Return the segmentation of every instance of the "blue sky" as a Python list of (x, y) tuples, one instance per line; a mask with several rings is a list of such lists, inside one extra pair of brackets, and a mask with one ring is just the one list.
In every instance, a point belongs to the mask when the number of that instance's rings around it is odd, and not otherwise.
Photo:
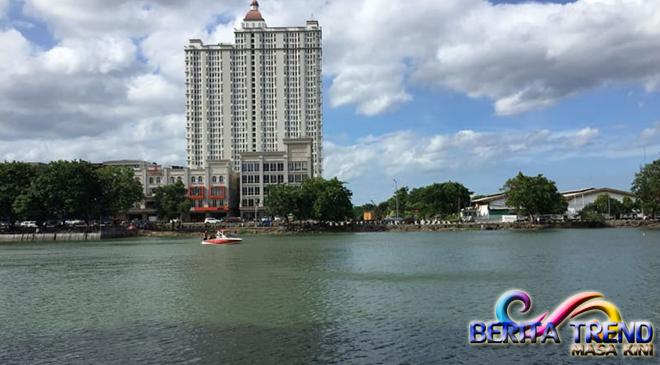
[[(554, 107), (513, 116), (498, 116), (494, 114), (492, 104), (489, 100), (474, 100), (460, 94), (449, 92), (438, 92), (422, 89), (416, 89), (412, 91), (414, 101), (387, 115), (377, 117), (356, 115), (354, 109), (349, 106), (336, 108), (325, 107), (325, 138), (339, 144), (351, 144), (365, 135), (392, 133), (404, 128), (424, 134), (438, 134), (453, 133), (467, 129), (500, 133), (506, 133), (517, 130), (534, 131), (547, 128), (552, 130), (581, 129), (586, 127), (599, 128), (604, 138), (621, 138), (632, 141), (645, 129), (651, 127), (656, 120), (660, 120), (660, 94), (648, 93), (639, 87), (623, 86), (596, 90), (558, 102)], [(521, 171), (527, 174), (541, 173), (554, 179), (560, 189), (565, 190), (605, 186), (629, 191), (634, 174), (644, 162), (643, 154), (629, 157), (622, 153), (621, 157), (588, 157), (557, 161), (549, 161), (541, 156), (528, 164), (519, 162), (499, 164), (494, 171), (488, 168), (438, 173), (392, 175), (401, 184), (415, 187), (446, 180), (464, 182), (470, 189), (480, 194), (496, 193), (506, 180)], [(381, 183), (378, 190), (385, 190), (394, 181), (374, 179), (365, 182), (359, 191), (369, 191), (368, 185)], [(648, 162), (660, 157), (660, 147), (650, 145), (646, 150)], [(632, 150), (626, 145), (613, 145), (612, 152)], [(383, 198), (377, 194), (367, 194), (363, 200)]]
[[(301, 25), (313, 13), (324, 31), (324, 128), (326, 177), (337, 176), (350, 184), (356, 204), (387, 199), (393, 189), (393, 179), (412, 188), (436, 182), (459, 181), (478, 194), (494, 193), (519, 170), (529, 174), (542, 173), (555, 181), (561, 190), (604, 186), (627, 190), (646, 153), (649, 162), (660, 157), (660, 18), (660, 2), (592, 0), (540, 2), (518, 1), (452, 0), (433, 2), (420, 0), (379, 2), (364, 0), (262, 0), (261, 10), (270, 26)], [(169, 164), (185, 164), (185, 118), (183, 114), (183, 47), (189, 38), (202, 38), (206, 43), (233, 42), (233, 27), (239, 27), (250, 1), (176, 2), (165, 0), (78, 1), (70, 0), (0, 0), (0, 41), (5, 49), (0, 79), (0, 158), (33, 161), (80, 158), (96, 161), (130, 158)]]

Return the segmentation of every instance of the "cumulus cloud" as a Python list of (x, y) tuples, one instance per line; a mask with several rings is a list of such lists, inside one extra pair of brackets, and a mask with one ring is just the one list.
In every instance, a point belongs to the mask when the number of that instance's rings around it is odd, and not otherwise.
[(51, 139), (41, 140), (26, 138), (0, 142), (0, 156), (7, 160), (46, 161), (62, 159), (69, 159), (84, 158), (95, 162), (119, 159), (138, 159), (168, 164), (181, 164), (185, 159), (185, 140), (179, 131), (181, 122), (179, 115), (168, 115), (155, 118), (146, 118), (135, 124), (124, 124), (115, 130), (104, 132), (95, 136), (56, 137)]
[[(269, 26), (301, 24), (313, 14), (324, 29), (324, 74), (332, 80), (329, 95), (331, 106), (351, 105), (360, 114), (375, 115), (389, 112), (413, 99), (412, 88), (421, 86), (467, 94), (471, 97), (490, 99), (497, 114), (515, 114), (550, 106), (565, 97), (610, 84), (640, 84), (649, 92), (657, 91), (660, 84), (660, 2), (635, 0), (583, 0), (563, 5), (534, 3), (496, 5), (484, 0), (400, 0), (383, 2), (375, 0), (262, 0), (261, 7)], [(52, 47), (31, 43), (17, 30), (8, 25), (0, 30), (0, 42), (3, 48), (0, 59), (0, 142), (4, 147), (2, 157), (12, 156), (19, 159), (46, 158), (51, 155), (26, 149), (32, 146), (47, 146), (72, 152), (70, 145), (81, 142), (76, 157), (91, 158), (102, 155), (84, 138), (114, 141), (113, 136), (146, 128), (169, 129), (181, 142), (160, 146), (164, 156), (182, 156), (184, 149), (176, 150), (185, 140), (183, 48), (189, 38), (200, 38), (207, 42), (233, 42), (233, 28), (239, 26), (250, 1), (242, 1), (107, 0), (23, 0), (22, 15), (46, 24), (56, 45)], [(497, 153), (497, 147), (481, 142), (482, 134), (467, 131), (460, 135), (426, 138), (431, 152), (416, 146), (397, 157), (418, 164), (437, 166), (438, 152), (460, 140), (482, 143), (474, 150), (486, 159)], [(586, 129), (565, 143), (575, 148), (586, 147), (598, 137), (598, 130)], [(353, 170), (337, 156), (329, 154), (329, 169), (339, 171)], [(378, 140), (388, 139), (415, 140), (417, 136), (402, 134), (373, 137)], [(523, 151), (528, 143), (511, 139), (509, 149)], [(9, 1), (0, 0), (0, 15)], [(544, 138), (542, 132), (527, 138)], [(135, 144), (151, 144), (150, 139)], [(109, 144), (99, 143), (114, 151)]]
[(660, 143), (660, 121), (656, 121), (653, 127), (649, 128), (643, 130), (636, 141), (638, 146), (647, 146), (655, 144)]
[(350, 180), (374, 174), (383, 174), (390, 176), (406, 173), (410, 174), (446, 171), (469, 167), (480, 167), (493, 162), (529, 160), (533, 159), (548, 160), (560, 160), (577, 151), (586, 153), (604, 148), (600, 142), (599, 130), (589, 127), (579, 130), (557, 131), (543, 130), (532, 132), (480, 132), (466, 129), (453, 134), (424, 135), (410, 131), (403, 131), (359, 139), (355, 145), (341, 145), (326, 141), (324, 147), (326, 155), (324, 168), (327, 176), (337, 176), (341, 179)]

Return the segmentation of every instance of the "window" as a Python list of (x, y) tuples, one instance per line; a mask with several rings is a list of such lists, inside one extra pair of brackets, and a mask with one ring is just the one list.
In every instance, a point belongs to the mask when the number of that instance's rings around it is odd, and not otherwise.
[(159, 184), (161, 184), (161, 178), (159, 177), (156, 178), (156, 183)]
[(211, 196), (224, 196), (225, 192), (224, 188), (222, 187), (212, 187), (211, 190)]
[(177, 181), (180, 182), (182, 182), (182, 178), (181, 177), (177, 177)]
[(217, 183), (217, 178), (216, 176), (212, 176), (212, 183)]
[(196, 177), (194, 176), (192, 177), (191, 178), (191, 183), (195, 184), (196, 182)]
[(201, 183), (199, 184), (203, 183), (203, 178), (204, 177), (200, 176), (198, 178), (198, 183)]
[[(170, 177), (170, 184), (174, 184), (175, 180), (174, 177)], [(180, 178), (179, 179), (180, 181)]]
[(154, 184), (154, 180), (153, 177), (150, 177), (149, 180), (149, 184)]

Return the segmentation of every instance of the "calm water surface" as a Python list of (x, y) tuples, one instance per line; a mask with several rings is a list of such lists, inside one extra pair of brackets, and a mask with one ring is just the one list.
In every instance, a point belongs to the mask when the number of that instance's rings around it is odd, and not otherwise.
[[(534, 300), (534, 315), (553, 310), (566, 298), (582, 291), (598, 291), (619, 309), (625, 321), (648, 320), (660, 326), (660, 231), (635, 229), (598, 230), (396, 233), (295, 236), (247, 236), (245, 244), (234, 246), (202, 246), (197, 238), (169, 239), (144, 239), (90, 243), (0, 244), (0, 364), (324, 364), (547, 363), (621, 363), (625, 358), (598, 360), (573, 359), (569, 354), (570, 326), (562, 325), (562, 345), (478, 347), (468, 345), (467, 325), (471, 320), (494, 321), (494, 304), (501, 294), (511, 289), (525, 290)], [(531, 319), (530, 315), (510, 311), (514, 318)]]

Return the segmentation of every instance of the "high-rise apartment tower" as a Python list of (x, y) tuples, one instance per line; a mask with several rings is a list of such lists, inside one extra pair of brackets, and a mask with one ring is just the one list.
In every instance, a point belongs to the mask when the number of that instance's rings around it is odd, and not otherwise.
[(240, 157), (243, 152), (277, 152), (286, 150), (284, 140), (312, 139), (312, 176), (322, 176), (322, 33), (318, 21), (310, 20), (302, 27), (268, 27), (259, 10), (258, 1), (252, 1), (251, 8), (244, 18), (241, 29), (235, 29), (235, 44), (204, 45), (201, 40), (193, 39), (185, 49), (186, 73), (187, 163), (189, 168), (204, 168), (208, 160), (231, 160), (235, 171), (241, 171)]

